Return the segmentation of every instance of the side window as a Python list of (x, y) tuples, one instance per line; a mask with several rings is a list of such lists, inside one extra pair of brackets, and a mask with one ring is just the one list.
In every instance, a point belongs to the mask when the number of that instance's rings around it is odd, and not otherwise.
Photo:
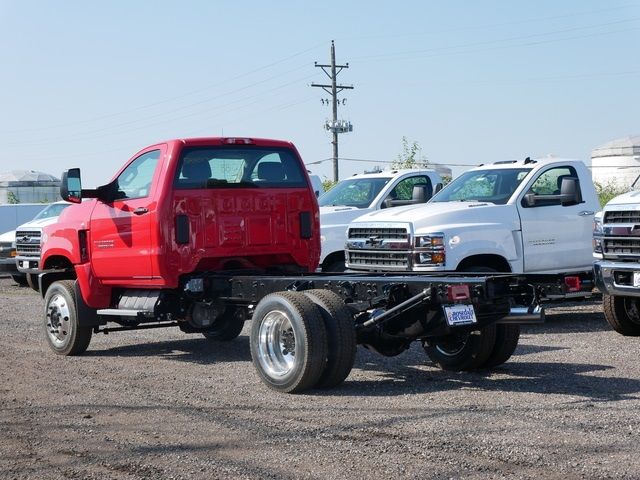
[(116, 199), (125, 199), (142, 198), (149, 195), (153, 176), (160, 157), (160, 150), (155, 150), (146, 153), (137, 158), (127, 166), (123, 172), (118, 176), (117, 181), (118, 189)]
[(574, 167), (564, 166), (550, 169), (542, 173), (534, 182), (527, 193), (532, 193), (536, 195), (536, 202), (535, 206), (545, 206), (560, 205), (561, 201), (559, 197), (561, 191), (562, 179), (569, 177), (577, 177)]
[(409, 201), (413, 199), (414, 190), (414, 186), (419, 185), (425, 185), (427, 197), (427, 199), (430, 198), (433, 193), (433, 188), (430, 179), (425, 176), (420, 176), (418, 177), (413, 177), (402, 180), (395, 186), (389, 194), (388, 198), (392, 200), (396, 200)]

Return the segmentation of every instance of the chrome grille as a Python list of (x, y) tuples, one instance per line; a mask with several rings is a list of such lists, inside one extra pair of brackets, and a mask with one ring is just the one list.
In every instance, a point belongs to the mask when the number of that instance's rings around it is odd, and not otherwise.
[(349, 228), (349, 238), (352, 239), (376, 237), (382, 239), (403, 239), (405, 240), (409, 238), (409, 234), (405, 228)]
[(604, 223), (607, 224), (611, 223), (616, 224), (640, 224), (640, 211), (606, 211), (604, 218)]
[(640, 256), (640, 238), (623, 238), (617, 237), (615, 238), (604, 238), (603, 248), (604, 246), (604, 254), (623, 256)]
[(349, 251), (348, 265), (368, 267), (393, 267), (407, 269), (409, 265), (409, 256), (407, 252), (391, 252), (369, 251)]
[(17, 256), (34, 257), (40, 257), (40, 249), (41, 231), (16, 231), (16, 252)]

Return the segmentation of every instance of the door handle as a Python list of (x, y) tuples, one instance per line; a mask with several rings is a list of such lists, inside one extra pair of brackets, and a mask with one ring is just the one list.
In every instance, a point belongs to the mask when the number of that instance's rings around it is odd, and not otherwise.
[(132, 212), (136, 215), (142, 215), (148, 213), (149, 210), (147, 208), (143, 207), (138, 207)]
[(593, 211), (582, 211), (577, 214), (580, 216), (590, 216), (595, 214), (595, 212)]

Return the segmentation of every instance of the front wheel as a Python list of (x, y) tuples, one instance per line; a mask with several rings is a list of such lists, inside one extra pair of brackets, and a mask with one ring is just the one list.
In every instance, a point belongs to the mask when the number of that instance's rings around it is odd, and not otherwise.
[(496, 340), (496, 325), (492, 324), (476, 331), (455, 333), (446, 336), (426, 339), (423, 344), (426, 353), (431, 360), (445, 370), (454, 371), (470, 371), (484, 367), (493, 352)]
[(253, 314), (250, 338), (250, 347), (253, 364), (264, 383), (274, 390), (286, 393), (297, 393), (313, 387), (317, 384), (325, 368), (328, 350), (327, 343), (327, 334), (323, 319), (316, 305), (301, 292), (278, 292), (266, 296), (258, 303)]
[(28, 283), (26, 275), (21, 273), (16, 273), (18, 274), (12, 274), (11, 276), (12, 280), (20, 286), (24, 287), (28, 285)]
[(52, 283), (47, 290), (45, 297), (45, 336), (50, 347), (56, 354), (67, 356), (82, 354), (87, 349), (91, 339), (92, 333), (91, 327), (81, 326), (79, 324), (73, 280), (63, 280)]
[(617, 332), (626, 336), (640, 336), (640, 299), (634, 297), (612, 296), (614, 295), (603, 294), (603, 309), (605, 318), (611, 327)]

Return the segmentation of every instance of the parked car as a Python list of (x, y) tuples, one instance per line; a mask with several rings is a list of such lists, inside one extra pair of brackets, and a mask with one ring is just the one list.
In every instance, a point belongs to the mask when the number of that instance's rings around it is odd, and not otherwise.
[(11, 230), (0, 235), (0, 273), (8, 273), (16, 283), (23, 286), (27, 286), (26, 274), (18, 272), (15, 259), (16, 254), (15, 241), (15, 231)]

